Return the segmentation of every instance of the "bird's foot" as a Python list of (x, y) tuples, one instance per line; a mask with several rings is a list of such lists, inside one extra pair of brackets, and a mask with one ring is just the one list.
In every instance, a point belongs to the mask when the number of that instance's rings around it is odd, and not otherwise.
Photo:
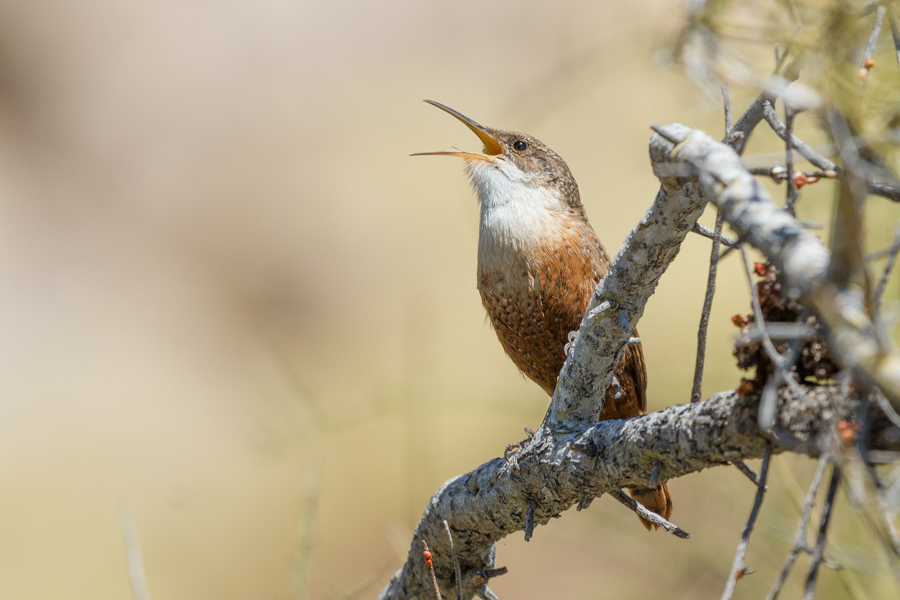
[(568, 343), (565, 344), (564, 349), (564, 354), (568, 357), (574, 347), (574, 343), (578, 333), (577, 331), (572, 331), (568, 333)]
[(509, 465), (516, 469), (518, 468), (518, 453), (533, 439), (535, 432), (529, 428), (525, 427), (526, 438), (519, 442), (507, 445), (504, 454), (504, 458)]
[(613, 375), (613, 379), (607, 391), (611, 398), (616, 399), (620, 398), (622, 396), (622, 392), (621, 387), (617, 378)]

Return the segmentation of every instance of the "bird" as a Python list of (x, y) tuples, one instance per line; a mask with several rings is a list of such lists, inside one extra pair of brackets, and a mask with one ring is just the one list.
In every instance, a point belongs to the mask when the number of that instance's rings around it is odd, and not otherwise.
[[(571, 332), (577, 332), (596, 285), (610, 269), (610, 257), (587, 218), (575, 179), (563, 158), (537, 139), (527, 134), (485, 127), (439, 102), (424, 100), (464, 123), (483, 142), (484, 152), (449, 151), (421, 152), (413, 155), (450, 156), (464, 159), (465, 169), (480, 204), (477, 286), (484, 308), (501, 345), (518, 369), (552, 397), (566, 354)], [(606, 393), (599, 420), (633, 418), (646, 412), (647, 373), (641, 343), (629, 344)], [(652, 486), (630, 488), (629, 493), (637, 502), (668, 520), (674, 506), (666, 483)], [(639, 516), (648, 531), (657, 526)]]

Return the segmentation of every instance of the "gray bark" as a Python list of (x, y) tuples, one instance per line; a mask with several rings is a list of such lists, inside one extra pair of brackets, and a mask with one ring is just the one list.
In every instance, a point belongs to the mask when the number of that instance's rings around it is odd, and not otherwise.
[[(540, 526), (574, 506), (583, 494), (591, 497), (633, 486), (647, 485), (658, 461), (658, 483), (712, 467), (761, 456), (768, 440), (757, 426), (758, 397), (740, 397), (734, 392), (723, 392), (703, 402), (669, 407), (665, 410), (629, 420), (598, 422), (578, 433), (556, 435), (548, 428), (542, 428), (514, 462), (496, 458), (467, 474), (448, 481), (431, 499), (415, 532), (406, 564), (397, 572), (378, 598), (385, 599), (424, 599), (435, 597), (423, 556), (421, 541), (424, 537), (432, 551), (434, 566), (444, 597), (454, 597), (454, 569), (442, 521), (446, 518), (453, 532), (455, 547), (463, 572), (463, 599), (485, 594), (474, 583), (479, 575), (494, 567), (493, 543), (524, 528), (529, 503), (534, 505), (534, 523)], [(809, 390), (801, 400), (785, 387), (780, 395), (778, 424), (795, 438), (804, 441), (808, 452), (817, 454), (816, 439), (834, 429), (834, 421), (846, 415), (835, 412), (843, 393), (838, 388), (824, 387)], [(776, 443), (772, 451), (779, 452), (789, 449)]]
[(711, 200), (722, 213), (726, 222), (748, 243), (762, 252), (783, 274), (789, 286), (788, 293), (803, 298), (806, 304), (816, 310), (828, 326), (828, 337), (834, 357), (841, 366), (852, 370), (859, 379), (882, 390), (896, 409), (900, 409), (900, 356), (880, 338), (866, 307), (864, 290), (850, 285), (838, 285), (829, 276), (830, 253), (819, 238), (789, 214), (774, 204), (765, 189), (749, 172), (737, 154), (730, 148), (716, 141), (704, 133), (674, 123), (665, 128), (668, 137), (677, 141), (677, 145), (667, 142), (669, 151), (664, 160), (654, 162), (654, 170), (660, 177), (679, 171), (688, 164), (712, 191)]
[[(597, 286), (569, 355), (564, 365), (548, 411), (549, 424), (555, 428), (575, 429), (580, 424), (595, 420), (603, 405), (605, 392), (611, 382), (614, 368), (622, 358), (629, 340), (649, 298), (655, 291), (659, 279), (679, 252), (681, 243), (691, 230), (707, 204), (708, 198), (702, 187), (693, 180), (663, 181), (655, 201), (645, 215), (624, 241), (609, 272)], [(668, 144), (656, 136), (651, 143), (651, 159), (660, 160), (668, 151)]]

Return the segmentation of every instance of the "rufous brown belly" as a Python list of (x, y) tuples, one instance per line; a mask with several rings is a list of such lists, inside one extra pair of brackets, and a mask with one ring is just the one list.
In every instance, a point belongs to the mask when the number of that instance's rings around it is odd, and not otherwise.
[[(479, 276), (479, 289), (484, 307), (503, 348), (522, 373), (537, 383), (551, 397), (566, 357), (565, 350), (570, 332), (577, 331), (597, 282), (608, 270), (609, 260), (599, 240), (585, 245), (594, 246), (584, 261), (577, 259), (586, 255), (582, 247), (568, 263), (583, 262), (583, 264), (570, 264), (563, 270), (556, 268), (558, 261), (524, 261), (519, 272), (493, 272), (488, 265), (481, 265)], [(604, 405), (599, 415), (600, 420), (633, 418), (646, 412), (647, 375), (641, 344), (628, 345), (624, 358), (614, 371), (616, 382), (607, 390)], [(629, 489), (631, 496), (650, 510), (668, 519), (672, 511), (672, 501), (666, 484)], [(648, 529), (656, 527), (648, 521), (640, 519)]]

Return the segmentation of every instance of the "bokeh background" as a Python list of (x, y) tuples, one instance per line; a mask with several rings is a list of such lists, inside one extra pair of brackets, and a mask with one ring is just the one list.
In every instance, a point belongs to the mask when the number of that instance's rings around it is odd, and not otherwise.
[[(486, 321), (474, 283), (478, 208), (457, 160), (407, 156), (418, 151), (479, 147), (476, 138), (452, 118), (420, 101), (435, 98), (488, 125), (532, 133), (564, 156), (578, 180), (590, 220), (612, 253), (649, 205), (658, 186), (648, 162), (649, 124), (678, 121), (722, 135), (722, 110), (674, 69), (662, 70), (655, 58), (683, 21), (683, 3), (669, 0), (523, 2), (307, 1), (4, 1), (0, 11), (0, 598), (125, 598), (131, 594), (119, 514), (134, 516), (151, 597), (159, 599), (373, 598), (404, 559), (416, 521), (432, 493), (446, 480), (489, 460), (540, 422), (548, 398), (513, 369)], [(607, 498), (537, 530), (530, 544), (515, 536), (498, 543), (498, 563), (511, 571), (491, 585), (501, 598), (700, 598), (720, 595), (755, 489), (735, 469), (721, 468), (671, 482), (676, 522), (694, 535), (690, 541), (646, 532), (635, 517)], [(688, 401), (710, 243), (692, 235), (649, 304), (640, 326), (650, 375), (650, 409)], [(747, 560), (759, 573), (739, 584), (740, 597), (758, 597), (771, 583), (791, 542), (812, 461), (779, 457), (773, 464), (773, 481)], [(833, 541), (848, 570), (823, 574), (821, 598), (879, 598), (889, 583), (879, 549), (857, 514), (842, 506)], [(741, 374), (733, 367), (731, 314), (749, 311), (747, 284), (734, 254), (724, 261), (712, 316), (705, 393), (734, 388)], [(824, 183), (804, 194), (800, 214), (827, 223), (832, 191)], [(882, 202), (870, 213), (873, 249), (889, 241), (897, 209)], [(748, 158), (769, 165), (781, 144), (761, 132), (752, 139)], [(754, 91), (736, 89), (736, 113), (745, 107)], [(800, 117), (797, 128), (816, 143), (814, 126)]]

